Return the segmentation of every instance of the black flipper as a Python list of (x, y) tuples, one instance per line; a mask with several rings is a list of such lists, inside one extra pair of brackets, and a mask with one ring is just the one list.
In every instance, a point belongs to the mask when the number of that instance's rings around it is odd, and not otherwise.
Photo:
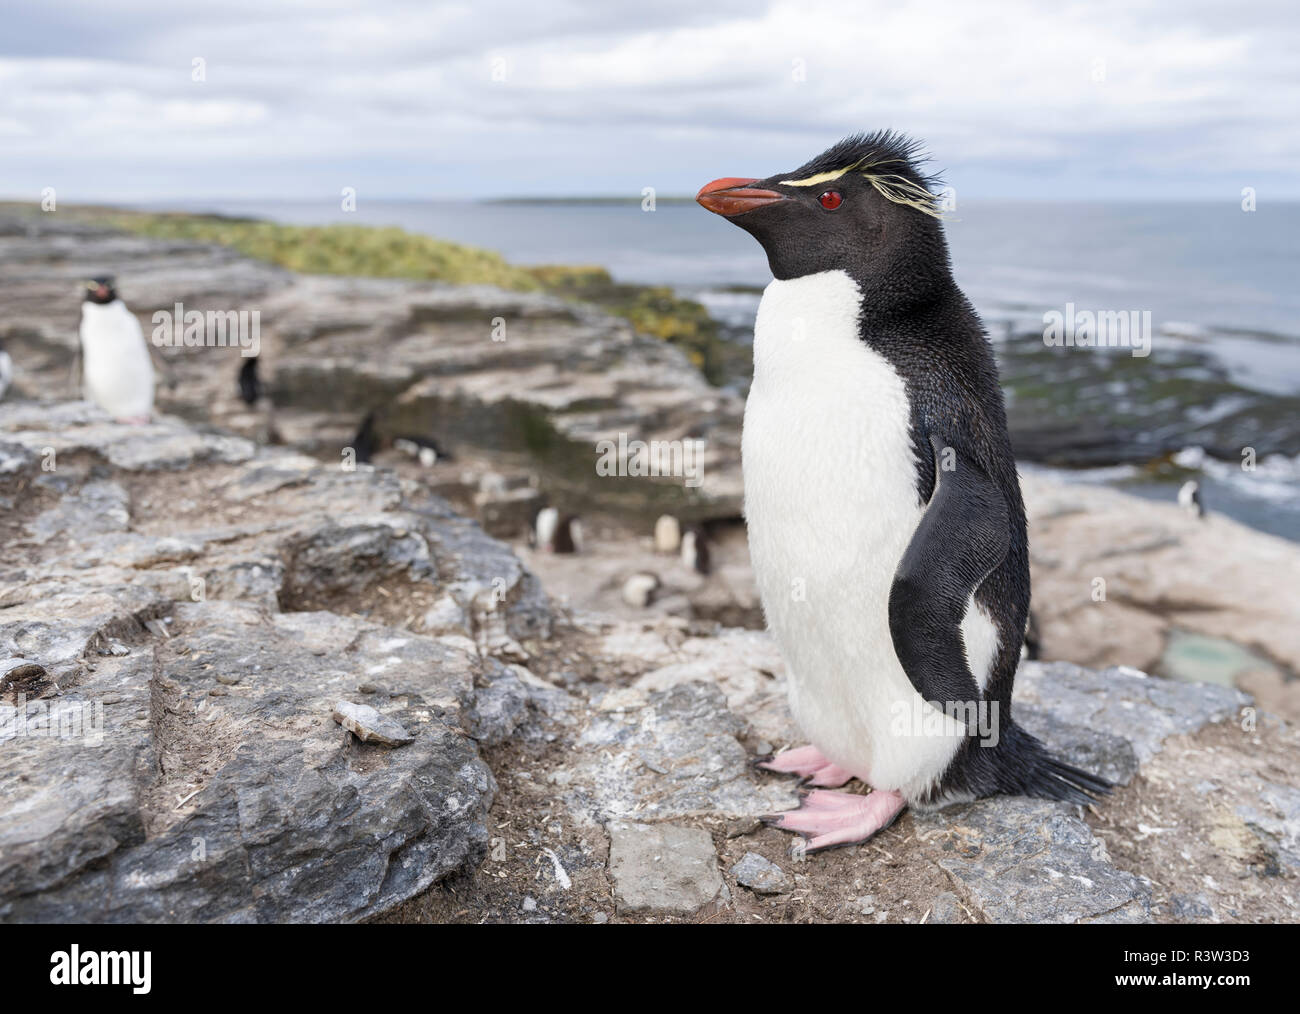
[(894, 576), (889, 603), (889, 623), (894, 648), (903, 669), (922, 698), (940, 710), (953, 713), (950, 704), (966, 709), (984, 699), (966, 659), (960, 627), (970, 596), (1006, 555), (1010, 545), (1010, 514), (1005, 499), (993, 481), (974, 463), (932, 435), (930, 439), (938, 464), (935, 490)]
[[(939, 710), (967, 722), (979, 714), (974, 706), (986, 702), (967, 661), (960, 626), (972, 594), (1005, 557), (1011, 544), (1009, 508), (997, 485), (974, 463), (933, 435), (929, 438), (936, 457), (936, 486), (928, 506), (896, 571), (889, 601), (890, 632), (897, 657), (919, 695)], [(1009, 713), (992, 716), (999, 734), (994, 747), (979, 739), (975, 727), (933, 795), (939, 799), (947, 792), (979, 797), (1001, 792), (1087, 804), (1113, 787), (1105, 780), (1078, 769), (1052, 756), (1040, 741), (1014, 723)]]

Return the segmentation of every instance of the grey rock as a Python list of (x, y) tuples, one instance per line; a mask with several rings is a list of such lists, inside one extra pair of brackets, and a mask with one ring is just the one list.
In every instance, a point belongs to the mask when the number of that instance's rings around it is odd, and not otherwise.
[(529, 715), (529, 690), (516, 674), (507, 666), (495, 660), (487, 660), (484, 684), (476, 691), (471, 718), (471, 732), (478, 741), (487, 745), (496, 745), (504, 742), (517, 732)]
[[(66, 390), (66, 364), (77, 335), (61, 321), (76, 320), (75, 279), (96, 264), (114, 263), (126, 302), (147, 327), (153, 311), (185, 305), (257, 306), (262, 316), (262, 361), (271, 365), (276, 427), (295, 447), (336, 458), (357, 423), (341, 416), (340, 405), (383, 405), (381, 436), (422, 431), (436, 418), (440, 441), (487, 454), (532, 453), (544, 480), (583, 508), (643, 514), (648, 522), (665, 511), (685, 519), (738, 513), (740, 504), (739, 425), (743, 404), (738, 394), (709, 386), (681, 349), (633, 330), (627, 321), (550, 295), (410, 280), (299, 276), (209, 244), (143, 238), (42, 220), (38, 236), (0, 236), (0, 261), (25, 281), (3, 300), (7, 347), (24, 368), (20, 396)], [(233, 391), (240, 355), (227, 349), (163, 349), (177, 384), (159, 390), (159, 408), (252, 437), (266, 428), (265, 412), (250, 411)], [(635, 419), (642, 440), (705, 436), (703, 486), (687, 488), (680, 477), (650, 480), (597, 477), (592, 465), (597, 440), (616, 438)], [(160, 443), (151, 438), (114, 442), (113, 463), (130, 470), (179, 467), (196, 458), (232, 462), (252, 456), (247, 446), (207, 434)], [(530, 502), (527, 494), (485, 504), (482, 517), (495, 533), (518, 525)], [(33, 447), (4, 437), (0, 468), (31, 470)], [(278, 496), (269, 477), (228, 489), (233, 497)], [(507, 341), (490, 341), (492, 320), (506, 320)], [(47, 425), (52, 434), (69, 424), (66, 414)], [(46, 425), (33, 418), (23, 427), (37, 430)]]
[(798, 805), (797, 789), (790, 781), (763, 776), (750, 765), (748, 754), (738, 738), (744, 725), (727, 707), (722, 691), (714, 684), (689, 682), (649, 695), (645, 705), (628, 710), (597, 711), (578, 737), (575, 758), (551, 777), (561, 786), (574, 786), (564, 793), (569, 808), (595, 821), (634, 815), (659, 819), (701, 814), (736, 818), (761, 816)]
[(413, 742), (415, 737), (399, 722), (381, 714), (373, 707), (339, 700), (333, 707), (332, 716), (337, 723), (354, 734), (361, 742), (390, 747), (398, 747)]
[[(250, 607), (212, 601), (178, 607), (173, 637), (147, 652), (101, 661), (89, 679), (59, 702), (64, 709), (85, 706), (110, 687), (124, 704), (100, 709), (97, 740), (30, 736), (10, 742), (0, 760), (0, 918), (23, 921), (331, 921), (359, 919), (385, 910), (484, 854), (487, 842), (486, 812), (494, 791), (493, 779), (454, 717), (472, 690), (473, 661), (427, 641), (444, 663), (412, 675), (400, 720), (416, 732), (409, 746), (364, 754), (325, 717), (331, 704), (357, 684), (360, 673), (412, 652), (414, 637), (325, 613), (266, 617)], [(237, 693), (212, 698), (214, 663), (243, 676)], [(335, 649), (321, 657), (318, 645)]]
[(1238, 807), (1238, 814), (1260, 839), (1266, 850), (1274, 854), (1284, 863), (1293, 867), (1300, 866), (1300, 789), (1264, 780), (1259, 797), (1261, 807)]
[[(1118, 774), (1129, 768), (1119, 741), (1128, 741), (1138, 763), (1145, 763), (1159, 751), (1163, 740), (1172, 735), (1191, 733), (1205, 725), (1232, 717), (1252, 701), (1248, 695), (1227, 687), (1205, 684), (1189, 684), (1145, 676), (1132, 670), (1112, 669), (1095, 671), (1064, 662), (1025, 662), (1020, 667), (1015, 684), (1016, 700), (1048, 709), (1053, 719), (1043, 727), (1047, 736), (1070, 725), (1076, 728), (1061, 736), (1063, 747), (1085, 767), (1092, 757)], [(1107, 730), (1100, 734), (1088, 734), (1092, 729)]]
[(725, 897), (726, 888), (717, 865), (717, 859), (710, 836), (705, 831), (668, 824), (651, 824), (611, 821), (607, 826), (610, 842), (609, 872), (613, 881), (617, 909), (622, 914), (691, 915), (707, 905)]
[(959, 884), (970, 907), (979, 911), (991, 922), (1149, 922), (1151, 887), (1133, 874), (1115, 869), (1098, 838), (1065, 805), (1041, 800), (1003, 796), (915, 817), (918, 830), (925, 838), (927, 854)]
[(1170, 914), (1181, 921), (1213, 921), (1216, 917), (1213, 905), (1205, 894), (1175, 894), (1170, 896), (1168, 904)]
[(928, 922), (932, 924), (957, 924), (964, 922), (964, 914), (959, 900), (955, 894), (945, 891), (937, 895), (931, 903)]
[[(349, 921), (383, 913), (447, 875), (475, 866), (487, 847), (486, 814), (496, 787), (472, 733), (496, 743), (514, 734), (535, 711), (539, 722), (572, 708), (562, 690), (532, 690), (509, 668), (479, 656), (478, 645), (547, 635), (552, 618), (545, 594), (510, 551), (425, 490), (408, 489), (387, 471), (344, 473), (274, 449), (255, 451), (169, 419), (144, 427), (121, 427), (87, 406), (0, 404), (0, 440), (34, 449), (22, 468), (0, 478), (5, 492), (38, 482), (42, 498), (14, 497), (16, 522), (35, 536), (16, 545), (0, 576), (0, 644), (22, 696), (0, 698), (0, 921)], [(423, 632), (403, 608), (406, 589), (465, 602), (458, 630)], [(59, 468), (41, 484), (39, 452), (58, 432)], [(406, 745), (383, 751), (341, 731), (330, 716), (341, 701), (340, 716), (360, 735)], [(373, 713), (352, 707), (363, 684), (383, 689)]]
[(780, 867), (756, 853), (748, 852), (730, 868), (730, 872), (739, 884), (748, 888), (759, 894), (777, 894), (790, 890), (794, 882)]

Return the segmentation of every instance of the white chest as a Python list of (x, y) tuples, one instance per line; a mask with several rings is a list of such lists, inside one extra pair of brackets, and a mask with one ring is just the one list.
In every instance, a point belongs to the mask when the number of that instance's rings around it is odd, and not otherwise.
[(792, 711), (806, 734), (831, 759), (880, 788), (906, 788), (942, 773), (958, 743), (948, 736), (900, 737), (890, 730), (902, 710), (920, 707), (920, 700), (897, 659), (888, 625), (888, 600), (895, 570), (922, 516), (910, 430), (910, 409), (903, 380), (887, 361), (858, 338), (859, 289), (846, 273), (834, 271), (769, 284), (760, 305), (755, 328), (754, 381), (746, 408), (742, 443), (746, 512), (753, 563), (768, 623), (790, 667)]
[(149, 415), (152, 410), (154, 393), (154, 374), (152, 362), (139, 323), (120, 300), (107, 305), (84, 303), (80, 332), (83, 359), (82, 370), (86, 397), (114, 416), (126, 418)]

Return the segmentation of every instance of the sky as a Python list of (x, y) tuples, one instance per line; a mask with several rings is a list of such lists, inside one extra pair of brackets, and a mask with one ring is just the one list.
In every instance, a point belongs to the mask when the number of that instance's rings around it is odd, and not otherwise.
[(1260, 199), (1300, 199), (1300, 13), (1293, 0), (1066, 2), (855, 3), (850, 0), (638, 0), (476, 0), (472, 3), (378, 0), (355, 4), (236, 0), (215, 4), (170, 0), (0, 0), (0, 198), (35, 200), (50, 186), (62, 202), (251, 198), (336, 199), (345, 186), (372, 200), (544, 195), (691, 194), (715, 176), (764, 176), (796, 167), (846, 133), (891, 127), (922, 138), (959, 198), (1098, 199), (1238, 199), (1243, 187), (1254, 187)]

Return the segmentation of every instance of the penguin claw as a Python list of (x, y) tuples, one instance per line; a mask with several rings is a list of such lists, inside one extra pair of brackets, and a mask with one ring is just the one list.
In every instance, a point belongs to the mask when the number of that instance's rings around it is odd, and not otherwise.
[(899, 792), (876, 790), (865, 796), (849, 793), (817, 789), (808, 792), (803, 798), (799, 808), (761, 819), (765, 824), (798, 834), (804, 841), (803, 852), (807, 853), (844, 845), (860, 844), (891, 825), (905, 809), (906, 801)]
[(836, 765), (828, 759), (813, 745), (791, 749), (754, 762), (761, 769), (783, 774), (794, 774), (800, 777), (801, 783), (823, 788), (837, 788), (845, 784), (854, 777), (852, 773)]

